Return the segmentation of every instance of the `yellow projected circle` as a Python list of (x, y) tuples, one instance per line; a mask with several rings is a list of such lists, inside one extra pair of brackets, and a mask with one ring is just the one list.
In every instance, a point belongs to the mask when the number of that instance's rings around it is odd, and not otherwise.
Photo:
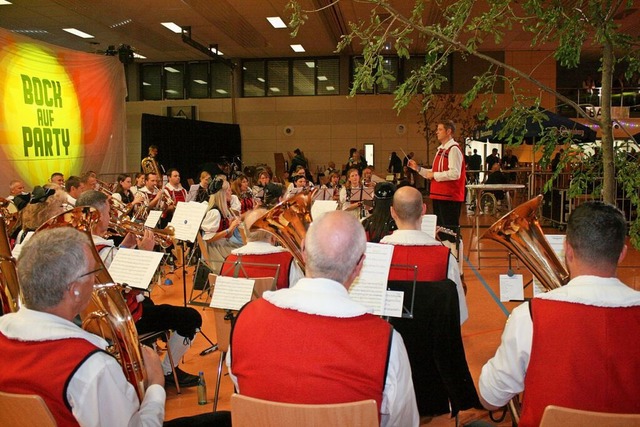
[(67, 175), (72, 168), (77, 170), (77, 164), (83, 155), (82, 122), (78, 98), (71, 78), (54, 54), (43, 47), (28, 43), (16, 43), (0, 55), (0, 85), (3, 92), (0, 116), (4, 128), (0, 127), (0, 144), (6, 157), (14, 162), (16, 176), (33, 185), (45, 183), (53, 172), (60, 172)]

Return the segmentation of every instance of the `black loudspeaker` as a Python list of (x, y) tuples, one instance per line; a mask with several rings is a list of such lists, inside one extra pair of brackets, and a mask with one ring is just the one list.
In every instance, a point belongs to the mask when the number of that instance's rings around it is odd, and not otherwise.
[(206, 289), (208, 282), (208, 278), (209, 274), (214, 272), (203, 262), (201, 260), (198, 264), (196, 271), (194, 275), (193, 290), (197, 290), (201, 291)]

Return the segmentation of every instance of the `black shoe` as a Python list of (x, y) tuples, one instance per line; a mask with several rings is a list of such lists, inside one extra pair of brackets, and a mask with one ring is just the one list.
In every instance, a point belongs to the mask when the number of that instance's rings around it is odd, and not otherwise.
[[(180, 387), (193, 387), (197, 386), (199, 378), (198, 376), (187, 373), (182, 371), (179, 367), (174, 367), (178, 379), (178, 383)], [(175, 384), (173, 373), (169, 373), (171, 374), (165, 375), (165, 383)]]

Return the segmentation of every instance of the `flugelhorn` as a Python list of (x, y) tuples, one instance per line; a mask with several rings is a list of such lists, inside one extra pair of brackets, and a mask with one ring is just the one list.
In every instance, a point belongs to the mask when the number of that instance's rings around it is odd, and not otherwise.
[[(122, 286), (115, 284), (98, 253), (93, 242), (90, 246), (96, 265), (104, 267), (96, 275), (96, 283), (93, 290), (91, 301), (86, 309), (81, 313), (82, 325), (83, 329), (103, 337), (110, 343), (109, 351), (117, 358), (121, 365), (127, 379), (134, 387), (141, 402), (144, 397), (145, 389), (144, 385), (146, 374), (137, 332), (134, 321), (122, 294)], [(91, 243), (93, 240), (91, 233), (92, 226), (100, 220), (100, 212), (94, 208), (85, 206), (72, 209), (56, 216), (44, 223), (36, 232), (57, 227), (72, 227), (87, 234)]]
[(165, 249), (169, 247), (173, 244), (173, 239), (175, 231), (173, 226), (168, 226), (163, 229), (145, 227), (143, 224), (132, 221), (127, 218), (116, 218), (110, 217), (109, 228), (111, 231), (112, 235), (124, 236), (128, 233), (134, 234), (138, 239), (143, 239), (145, 230), (150, 230), (153, 234), (155, 243)]
[(552, 249), (541, 228), (537, 216), (537, 212), (543, 199), (543, 195), (539, 195), (534, 198), (518, 206), (494, 223), (483, 235), (480, 239), (491, 239), (503, 245), (521, 261), (541, 283), (545, 289), (550, 290), (561, 287), (569, 281), (569, 274), (565, 267)]
[(316, 189), (309, 191), (306, 190), (293, 196), (293, 197), (280, 203), (268, 211), (254, 222), (249, 230), (263, 230), (272, 234), (284, 247), (290, 251), (302, 269), (305, 270), (305, 263), (302, 254), (302, 244), (312, 220), (311, 211), (311, 206)]

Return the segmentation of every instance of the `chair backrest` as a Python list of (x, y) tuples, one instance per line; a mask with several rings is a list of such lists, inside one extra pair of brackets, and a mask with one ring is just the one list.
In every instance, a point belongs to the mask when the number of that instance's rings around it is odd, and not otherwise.
[(577, 427), (588, 426), (611, 427), (625, 426), (626, 427), (636, 427), (640, 426), (640, 414), (623, 414), (596, 412), (580, 410), (551, 405), (545, 408), (540, 425), (540, 427)]
[(29, 395), (0, 392), (0, 425), (16, 427), (42, 427), (57, 426), (56, 422), (54, 418), (43, 399), (37, 395)]
[(367, 400), (349, 403), (331, 404), (299, 404), (275, 402), (258, 399), (237, 394), (232, 394), (231, 402), (232, 423), (234, 427), (268, 427), (293, 426), (300, 427), (349, 426), (370, 427), (379, 426), (377, 408), (375, 400)]
[(205, 260), (205, 264), (209, 265), (209, 255), (207, 246), (205, 241), (200, 232), (198, 232), (197, 235), (196, 239), (201, 255), (201, 259)]

